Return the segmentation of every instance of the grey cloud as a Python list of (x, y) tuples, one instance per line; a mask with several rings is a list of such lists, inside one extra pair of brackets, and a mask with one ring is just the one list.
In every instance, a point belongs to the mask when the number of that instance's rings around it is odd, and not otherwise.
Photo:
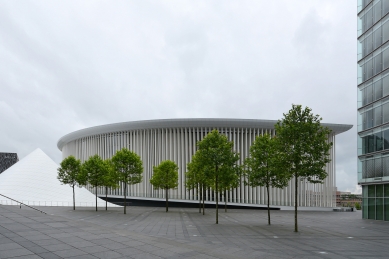
[[(128, 1), (100, 2), (4, 1), (0, 3), (0, 119), (0, 150), (18, 152), (21, 158), (37, 147), (41, 148), (58, 163), (61, 159), (61, 153), (56, 147), (57, 140), (67, 133), (86, 127), (123, 121), (166, 118), (203, 117), (280, 119), (293, 103), (303, 104), (322, 116), (325, 122), (356, 124), (356, 41), (355, 30), (356, 5), (351, 1), (285, 1)], [(339, 189), (356, 188), (356, 127), (337, 137), (337, 164)]]

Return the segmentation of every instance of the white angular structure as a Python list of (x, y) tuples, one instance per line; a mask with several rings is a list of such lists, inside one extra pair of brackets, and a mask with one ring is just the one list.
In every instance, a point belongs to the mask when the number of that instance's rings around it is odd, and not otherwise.
[[(10, 198), (28, 205), (43, 206), (73, 206), (73, 197), (72, 188), (68, 185), (62, 185), (57, 178), (57, 170), (59, 166), (40, 149), (38, 148), (17, 163), (9, 168), (0, 175), (0, 194), (4, 195)], [(75, 196), (76, 206), (95, 206), (95, 195), (86, 189), (77, 187), (75, 189)], [(3, 204), (18, 204), (10, 200), (0, 195), (0, 203)], [(105, 206), (105, 201), (98, 197), (98, 206)], [(108, 207), (116, 206), (116, 205), (108, 203)]]
[[(105, 159), (110, 158), (120, 149), (127, 148), (139, 154), (143, 162), (144, 170), (142, 183), (128, 186), (127, 197), (153, 199), (161, 199), (165, 197), (165, 191), (155, 190), (149, 181), (152, 175), (152, 167), (167, 159), (177, 162), (179, 169), (179, 188), (169, 191), (169, 198), (187, 201), (194, 201), (198, 199), (196, 190), (186, 190), (185, 185), (185, 174), (186, 168), (196, 150), (196, 143), (202, 139), (215, 128), (224, 134), (234, 143), (234, 150), (240, 153), (241, 157), (240, 164), (248, 156), (250, 147), (256, 136), (268, 133), (273, 136), (276, 134), (274, 126), (277, 121), (273, 120), (227, 119), (167, 119), (163, 120), (136, 121), (117, 123), (93, 127), (73, 132), (62, 137), (58, 142), (57, 146), (62, 151), (63, 159), (71, 155), (83, 161), (96, 154)], [(314, 184), (306, 182), (299, 183), (299, 205), (306, 207), (331, 207), (336, 206), (335, 167), (335, 136), (350, 129), (353, 125), (333, 124), (323, 123), (322, 125), (328, 127), (332, 132), (327, 140), (334, 144), (330, 152), (331, 162), (327, 164), (326, 169), (328, 175), (323, 184)], [(254, 188), (244, 185), (243, 178), (239, 187), (227, 193), (227, 202), (234, 204), (254, 204), (261, 205), (266, 204), (265, 187), (259, 187)], [(294, 184), (282, 189), (271, 189), (271, 206), (294, 206)], [(120, 188), (108, 191), (111, 198), (122, 198), (124, 194), (124, 189), (122, 185)], [(214, 202), (216, 198), (212, 190), (207, 190), (205, 201)], [(100, 188), (97, 195), (104, 196), (106, 191)], [(224, 202), (225, 196), (218, 198)]]

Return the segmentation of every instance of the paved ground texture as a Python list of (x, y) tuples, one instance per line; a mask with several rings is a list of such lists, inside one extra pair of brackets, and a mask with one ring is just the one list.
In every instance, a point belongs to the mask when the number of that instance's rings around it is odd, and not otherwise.
[(24, 207), (0, 205), (0, 258), (150, 258), (389, 258), (389, 222), (362, 220), (360, 212), (299, 212), (300, 233), (293, 233), (293, 211), (272, 211), (272, 226), (267, 226), (267, 212), (252, 210), (230, 210), (226, 213), (221, 210), (219, 224), (215, 225), (215, 209), (206, 209), (206, 215), (199, 214), (197, 209), (171, 208), (167, 214), (164, 208), (129, 207), (126, 216), (121, 208), (110, 209), (106, 211), (102, 208), (97, 212), (92, 208), (78, 208), (74, 211), (68, 207), (39, 207), (49, 214), (46, 215)]

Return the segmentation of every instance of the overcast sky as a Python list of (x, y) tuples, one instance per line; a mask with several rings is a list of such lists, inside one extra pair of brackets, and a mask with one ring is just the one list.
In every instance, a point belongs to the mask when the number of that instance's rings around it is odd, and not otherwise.
[(310, 107), (315, 114), (321, 114), (323, 122), (355, 125), (352, 129), (336, 137), (336, 155), (337, 185), (339, 190), (357, 192), (357, 188), (356, 105), (356, 65), (357, 51), (356, 2), (348, 0), (207, 1), (0, 1), (0, 152), (17, 152), (21, 159), (38, 147), (58, 163), (62, 160), (57, 145), (59, 138), (73, 131), (92, 126), (126, 121), (173, 118), (219, 118), (280, 119), (291, 107), (292, 103)]

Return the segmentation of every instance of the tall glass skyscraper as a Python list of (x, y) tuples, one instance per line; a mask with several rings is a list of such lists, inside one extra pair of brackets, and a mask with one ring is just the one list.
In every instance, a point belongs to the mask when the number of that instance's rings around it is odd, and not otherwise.
[(358, 181), (362, 186), (362, 192), (363, 202), (362, 211), (363, 218), (389, 221), (389, 68), (389, 0), (358, 0), (358, 80)]

